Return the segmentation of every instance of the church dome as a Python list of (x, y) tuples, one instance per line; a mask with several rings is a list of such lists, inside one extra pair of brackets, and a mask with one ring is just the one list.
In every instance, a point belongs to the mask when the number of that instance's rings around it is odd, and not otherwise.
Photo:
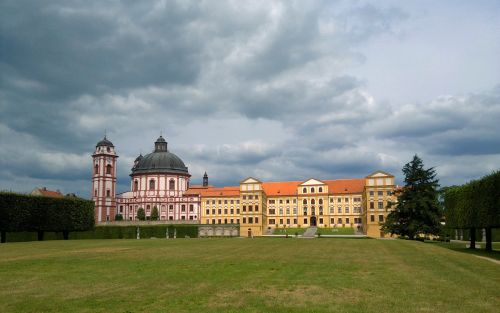
[(185, 165), (183, 161), (176, 155), (172, 153), (167, 150), (167, 142), (161, 135), (155, 143), (155, 148), (154, 152), (145, 155), (141, 158), (137, 158), (137, 163), (132, 169), (132, 175), (147, 173), (172, 173), (189, 174), (188, 169)]
[(114, 147), (113, 143), (106, 138), (106, 136), (104, 136), (104, 138), (96, 144), (96, 147), (103, 146), (110, 147)]

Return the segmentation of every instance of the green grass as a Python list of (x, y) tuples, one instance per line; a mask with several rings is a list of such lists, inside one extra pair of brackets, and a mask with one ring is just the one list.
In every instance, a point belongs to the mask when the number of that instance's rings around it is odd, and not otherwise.
[(319, 228), (318, 226), (317, 233), (317, 234), (326, 235), (354, 235), (354, 229), (350, 227), (346, 227), (326, 228)]
[(294, 236), (296, 232), (298, 235), (302, 235), (305, 231), (308, 228), (276, 228), (275, 230), (274, 228), (273, 234), (278, 235), (283, 235), (287, 234), (291, 236)]
[(234, 238), (230, 239), (82, 240), (8, 243), (0, 245), (0, 312), (378, 312), (499, 312), (500, 265), (473, 255), (448, 249), (435, 244), (400, 240), (377, 240), (256, 238), (252, 239)]

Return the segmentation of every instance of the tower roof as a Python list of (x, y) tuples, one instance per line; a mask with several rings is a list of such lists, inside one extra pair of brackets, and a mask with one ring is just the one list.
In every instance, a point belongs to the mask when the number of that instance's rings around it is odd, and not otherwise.
[(104, 136), (104, 138), (96, 144), (96, 147), (103, 146), (110, 147), (114, 147), (113, 143), (106, 138), (106, 136)]

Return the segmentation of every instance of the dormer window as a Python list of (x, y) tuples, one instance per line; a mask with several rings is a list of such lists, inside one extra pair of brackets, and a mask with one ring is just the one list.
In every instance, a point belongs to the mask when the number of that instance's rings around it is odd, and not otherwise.
[(323, 188), (321, 187), (320, 186), (318, 192), (321, 192), (319, 193), (323, 192)]
[(307, 189), (305, 188), (303, 188), (302, 192), (305, 193), (307, 193)]
[(315, 191), (314, 187), (311, 187), (311, 193), (314, 193)]

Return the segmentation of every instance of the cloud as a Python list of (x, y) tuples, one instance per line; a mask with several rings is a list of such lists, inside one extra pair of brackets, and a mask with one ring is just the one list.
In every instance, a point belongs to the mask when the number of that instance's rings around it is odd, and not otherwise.
[[(138, 152), (149, 153), (161, 130), (169, 142), (169, 148), (181, 157), (189, 167), (193, 182), (199, 182), (204, 171), (208, 171), (212, 184), (237, 184), (245, 176), (254, 176), (264, 180), (362, 177), (379, 168), (399, 175), (399, 168), (417, 152), (441, 173), (445, 182), (459, 182), (469, 176), (487, 173), (499, 156), (498, 125), (500, 88), (477, 90), (448, 95), (436, 94), (430, 101), (385, 102), (369, 91), (374, 77), (384, 77), (383, 70), (363, 77), (354, 70), (364, 66), (371, 55), (366, 47), (376, 42), (378, 48), (389, 38), (403, 39), (414, 30), (404, 26), (420, 20), (398, 6), (346, 1), (187, 1), (123, 2), (79, 1), (27, 2), (3, 2), (0, 12), (0, 165), (0, 189), (31, 190), (35, 184), (43, 184), (87, 196), (90, 183), (90, 155), (105, 129), (119, 152), (119, 191), (128, 189), (130, 168)], [(401, 68), (400, 57), (410, 61), (416, 55), (395, 55), (388, 49), (383, 51), (386, 59)], [(453, 161), (471, 169), (466, 175), (454, 173)], [(383, 89), (387, 95), (395, 92), (390, 84)], [(431, 34), (435, 25), (421, 24)], [(421, 91), (416, 83), (413, 97)], [(473, 65), (475, 60), (463, 60)]]

